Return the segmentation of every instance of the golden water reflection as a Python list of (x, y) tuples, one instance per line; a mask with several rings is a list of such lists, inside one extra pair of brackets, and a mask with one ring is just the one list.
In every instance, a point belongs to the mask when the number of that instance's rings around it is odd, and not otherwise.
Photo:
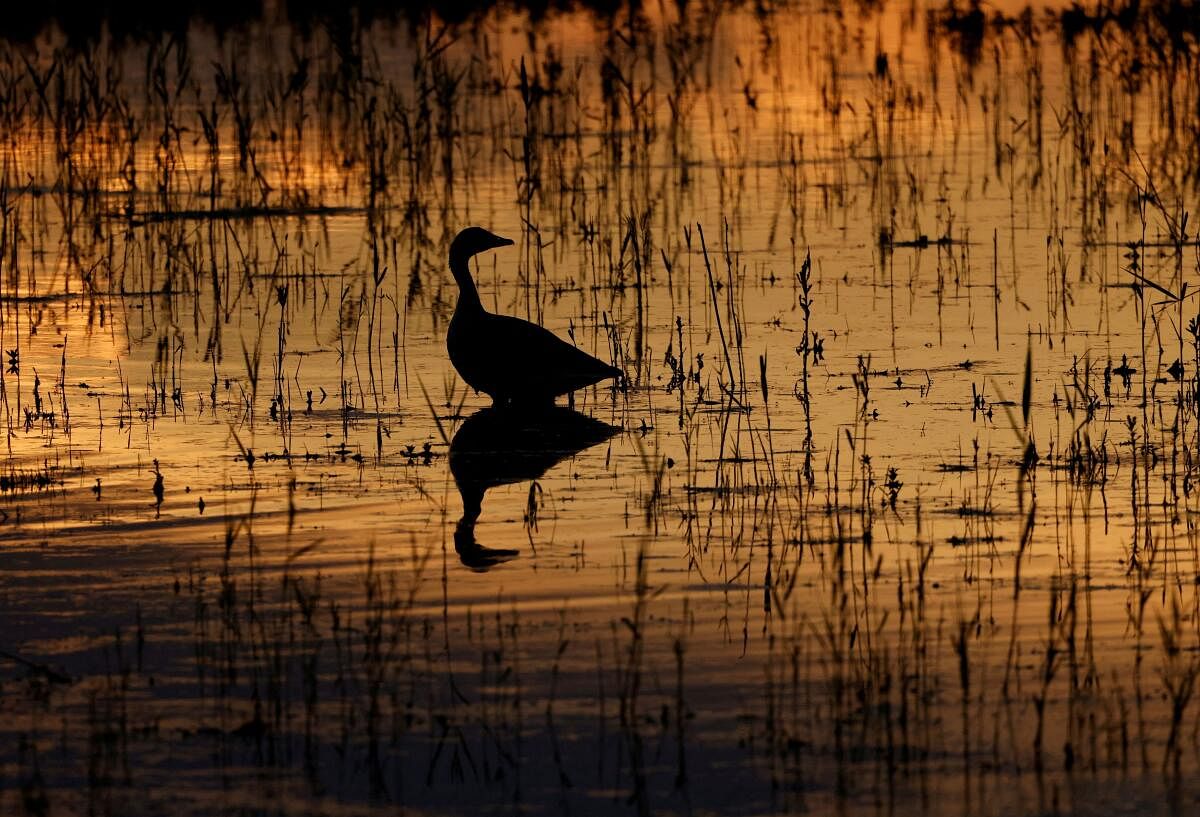
[[(0, 671), (6, 739), (0, 764), (0, 813), (28, 811), (41, 793), (63, 813), (201, 813), (490, 809), (746, 813), (875, 809), (889, 813), (1099, 813), (1116, 797), (1147, 813), (1167, 813), (1194, 796), (1197, 616), (1195, 256), (1197, 45), (1161, 5), (1124, 16), (1061, 7), (883, 4), (820, 7), (688, 4), (602, 18), (580, 9), (537, 19), (500, 7), (465, 25), (298, 33), (281, 26), (77, 53), (53, 44), (1, 53), (0, 414), (6, 421), (7, 468), (0, 476), (0, 615), (9, 624)], [(548, 416), (506, 415), (463, 386), (448, 363), (443, 339), (457, 293), (444, 261), (450, 237), (471, 223), (521, 239), (474, 269), (485, 307), (536, 321), (627, 371), (630, 388), (591, 388)], [(130, 790), (178, 790), (138, 807)]]

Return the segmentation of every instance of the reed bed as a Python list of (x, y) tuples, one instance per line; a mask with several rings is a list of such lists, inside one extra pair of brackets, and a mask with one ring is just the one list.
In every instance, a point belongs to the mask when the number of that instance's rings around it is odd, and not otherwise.
[[(1183, 1), (997, 12), (978, 4), (705, 4), (560, 10), (482, 9), (450, 22), (427, 12), (399, 21), (354, 14), (311, 28), (274, 16), (228, 27), (76, 38), (54, 28), (0, 55), (0, 411), (8, 460), (0, 473), (0, 733), (0, 811), (6, 814), (317, 814), (514, 812), (1007, 814), (1100, 813), (1117, 801), (1140, 813), (1180, 813), (1200, 794), (1200, 733), (1193, 699), (1200, 670), (1200, 546), (1194, 526), (1200, 397), (1199, 253), (1190, 223), (1200, 181), (1196, 7)], [(476, 222), (518, 241), (476, 267), (485, 306), (540, 322), (627, 372), (625, 384), (578, 393), (574, 407), (623, 431), (533, 479), (490, 487), (474, 536), (520, 554), (481, 573), (456, 554), (460, 500), (448, 461), (457, 430), (484, 401), (456, 380), (441, 343), (457, 295), (443, 255), (456, 229)]]

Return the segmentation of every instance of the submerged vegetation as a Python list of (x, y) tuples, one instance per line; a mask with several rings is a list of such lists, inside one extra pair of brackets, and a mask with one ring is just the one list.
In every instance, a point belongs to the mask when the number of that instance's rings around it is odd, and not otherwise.
[[(184, 3), (168, 23), (69, 29), (29, 12), (0, 54), (0, 410), (7, 459), (0, 482), (0, 814), (302, 814), (531, 812), (1005, 814), (1186, 812), (1200, 794), (1200, 541), (1196, 528), (1200, 433), (1200, 247), (1193, 224), (1200, 182), (1200, 10), (1185, 1), (1034, 7), (965, 3), (690, 4), (469, 8), (446, 20), (423, 8), (396, 19), (367, 4), (238, 4), (229, 17)], [(485, 308), (537, 322), (626, 373), (624, 383), (581, 390), (550, 432), (499, 420), (452, 372), (443, 345), (456, 294), (445, 256), (451, 237), (472, 223), (518, 239), (515, 253), (482, 257), (473, 271)]]

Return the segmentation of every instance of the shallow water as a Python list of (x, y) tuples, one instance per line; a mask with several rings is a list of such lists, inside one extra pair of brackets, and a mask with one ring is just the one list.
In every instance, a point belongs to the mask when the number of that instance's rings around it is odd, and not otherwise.
[[(1185, 219), (1196, 201), (1197, 42), (1159, 7), (1106, 20), (1055, 11), (886, 4), (624, 10), (620, 14), (492, 12), (450, 29), (436, 21), (303, 31), (278, 20), (218, 35), (197, 23), (183, 42), (11, 45), (0, 64), (5, 140), (0, 168), (3, 408), (8, 430), (0, 550), (2, 813), (279, 814), (512, 812), (1014, 814), (1186, 813), (1197, 798), (1197, 558), (1193, 492), (1197, 397), (1196, 248)], [(536, 321), (627, 371), (627, 384), (577, 392), (573, 408), (616, 433), (578, 419), (497, 421), (449, 367), (443, 339), (456, 294), (444, 258), (451, 236), (474, 223), (518, 242), (476, 259), (484, 306)], [(462, 524), (464, 493), (487, 488), (475, 526)]]

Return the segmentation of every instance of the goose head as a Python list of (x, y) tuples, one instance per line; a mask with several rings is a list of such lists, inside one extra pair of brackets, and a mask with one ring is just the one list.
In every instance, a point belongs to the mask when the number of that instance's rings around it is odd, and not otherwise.
[(449, 255), (450, 262), (452, 267), (465, 262), (474, 255), (499, 247), (513, 245), (514, 241), (496, 235), (481, 227), (473, 226), (465, 229), (458, 233), (450, 246)]

